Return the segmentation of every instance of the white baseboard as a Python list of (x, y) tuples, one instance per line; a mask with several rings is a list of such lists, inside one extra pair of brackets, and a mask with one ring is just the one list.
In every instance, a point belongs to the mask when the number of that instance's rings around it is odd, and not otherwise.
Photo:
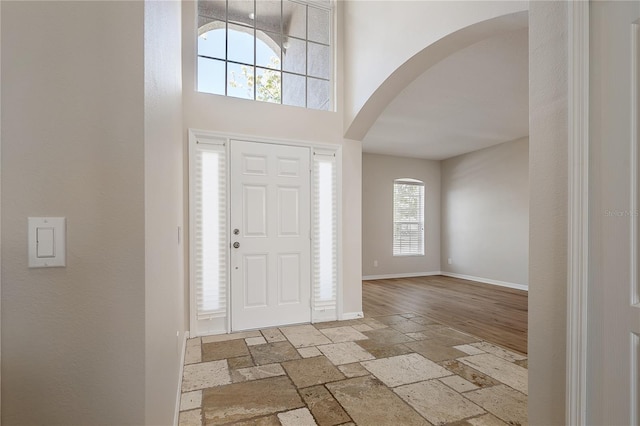
[(474, 281), (489, 284), (505, 287), (528, 291), (528, 285), (519, 284), (490, 279), (479, 277), (460, 274), (442, 271), (440, 275), (456, 278)]
[(383, 279), (406, 278), (426, 276), (442, 275), (441, 271), (434, 271), (430, 272), (405, 273), (392, 274), (376, 275), (363, 276), (361, 280), (374, 280)]
[(340, 319), (343, 320), (348, 320), (364, 318), (364, 316), (363, 312), (351, 312), (347, 313), (343, 313)]
[(174, 415), (174, 426), (178, 426), (181, 398), (181, 393), (182, 379), (184, 370), (184, 366), (186, 350), (187, 340), (189, 337), (189, 332), (188, 330), (184, 332), (183, 337), (182, 347), (180, 361), (177, 392), (175, 408)]

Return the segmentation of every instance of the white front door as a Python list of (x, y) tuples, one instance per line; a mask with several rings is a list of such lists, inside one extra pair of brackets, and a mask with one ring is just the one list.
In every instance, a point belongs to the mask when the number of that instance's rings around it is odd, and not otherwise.
[(233, 331), (297, 323), (310, 321), (310, 154), (309, 148), (232, 140), (230, 145), (231, 155), (230, 185), (231, 271), (231, 327)]
[(586, 408), (588, 424), (637, 425), (640, 421), (640, 291), (639, 283), (640, 221), (638, 214), (640, 191), (639, 131), (640, 95), (640, 2), (602, 2), (590, 2), (590, 134), (591, 154), (590, 199), (592, 206), (590, 213), (590, 267), (588, 341), (589, 346), (587, 376), (588, 387)]

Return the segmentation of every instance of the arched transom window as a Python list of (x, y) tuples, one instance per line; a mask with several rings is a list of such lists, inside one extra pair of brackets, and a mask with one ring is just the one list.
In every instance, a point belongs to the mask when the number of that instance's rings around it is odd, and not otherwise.
[(198, 0), (198, 56), (197, 71), (198, 91), (215, 94), (324, 110), (332, 110), (332, 16), (331, 2), (327, 0)]

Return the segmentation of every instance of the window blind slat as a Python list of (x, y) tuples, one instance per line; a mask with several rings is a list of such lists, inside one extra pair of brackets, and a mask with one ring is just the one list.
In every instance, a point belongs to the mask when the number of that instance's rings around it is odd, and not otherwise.
[(337, 198), (336, 167), (335, 156), (333, 152), (325, 152), (316, 150), (314, 154), (313, 172), (313, 186), (314, 198), (312, 238), (313, 242), (313, 306), (315, 310), (336, 308), (337, 268), (337, 223), (336, 208)]
[(224, 145), (208, 144), (197, 144), (196, 149), (195, 166), (196, 170), (195, 195), (196, 202), (194, 215), (195, 221), (194, 231), (195, 245), (195, 273), (194, 282), (196, 289), (196, 317), (199, 321), (226, 315), (227, 304), (226, 283), (227, 270), (226, 243), (226, 154)]

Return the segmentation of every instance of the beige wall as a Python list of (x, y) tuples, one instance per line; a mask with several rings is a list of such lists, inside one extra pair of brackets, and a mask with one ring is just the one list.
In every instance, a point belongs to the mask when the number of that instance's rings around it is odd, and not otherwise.
[[(184, 140), (186, 145), (187, 129), (191, 128), (251, 137), (337, 144), (343, 146), (342, 189), (342, 233), (343, 247), (341, 263), (343, 270), (343, 312), (348, 313), (362, 312), (361, 290), (361, 142), (343, 139), (342, 113), (338, 112), (320, 111), (214, 95), (196, 92), (195, 3), (186, 0), (183, 4), (183, 60)], [(336, 85), (340, 88), (342, 83), (340, 76), (342, 51), (338, 48)], [(341, 97), (336, 100), (338, 111), (342, 110)]]
[(565, 424), (565, 377), (567, 286), (567, 66), (567, 2), (536, 2), (530, 3), (529, 20), (530, 24), (529, 41), (530, 62), (529, 77), (530, 142), (529, 163), (530, 205), (529, 284), (529, 392), (528, 407), (530, 424), (537, 425)]
[[(529, 230), (528, 139), (524, 138), (455, 157), (442, 161), (442, 206), (441, 271), (464, 275), (526, 287), (528, 282), (528, 236)], [(448, 259), (452, 259), (452, 264), (448, 264)]]
[[(143, 2), (1, 2), (2, 12), (2, 250), (2, 424), (143, 424), (145, 420), (145, 288), (144, 101)], [(27, 269), (27, 216), (66, 216), (67, 220), (67, 266), (63, 268)]]
[[(364, 153), (362, 163), (362, 227), (363, 231), (362, 254), (363, 277), (400, 274), (419, 274), (440, 271), (440, 161), (435, 161)], [(393, 237), (393, 188), (394, 180), (400, 178), (413, 178), (425, 182), (425, 256), (410, 256), (394, 257), (392, 249)], [(373, 265), (377, 259), (378, 267)]]
[(182, 237), (178, 241), (178, 228), (183, 232), (182, 188), (183, 182), (182, 134), (181, 15), (181, 6), (179, 2), (145, 2), (145, 122), (144, 154), (145, 184), (145, 283), (145, 418), (146, 424), (168, 424), (173, 420), (177, 391), (180, 385), (180, 365), (186, 325), (185, 318), (184, 282)]

